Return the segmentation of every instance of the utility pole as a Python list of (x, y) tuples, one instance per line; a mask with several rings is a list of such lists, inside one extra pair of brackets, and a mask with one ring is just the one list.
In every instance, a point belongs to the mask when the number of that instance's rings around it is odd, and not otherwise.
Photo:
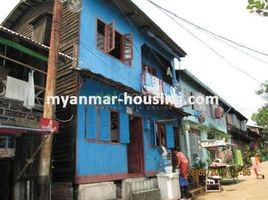
[[(54, 116), (55, 109), (55, 105), (50, 104), (46, 101), (48, 96), (55, 96), (56, 80), (57, 73), (58, 55), (60, 43), (60, 37), (61, 17), (62, 7), (61, 0), (54, 0), (53, 17), (52, 22), (52, 26), (50, 42), (50, 46), (48, 62), (46, 83), (45, 98), (43, 117), (44, 119), (53, 120)], [(53, 133), (47, 136), (42, 136), (41, 140), (44, 143), (40, 151), (40, 156), (38, 174), (38, 185), (39, 191), (38, 200), (50, 200), (50, 195), (51, 173), (51, 159), (52, 151)]]

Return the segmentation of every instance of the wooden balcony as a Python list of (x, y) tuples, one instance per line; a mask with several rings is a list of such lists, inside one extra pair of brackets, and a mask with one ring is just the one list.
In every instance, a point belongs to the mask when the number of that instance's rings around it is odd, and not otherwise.
[[(38, 127), (38, 119), (41, 117), (43, 110), (45, 87), (48, 49), (26, 38), (20, 36), (1, 27), (0, 30), (0, 124), (4, 125), (23, 126), (35, 128)], [(14, 98), (7, 95), (8, 91), (12, 91), (15, 95), (19, 93), (23, 93), (24, 90), (19, 90), (28, 84), (28, 74), (34, 70), (33, 76), (34, 82), (34, 105), (31, 110), (23, 106), (24, 101), (20, 98)], [(13, 84), (9, 80), (13, 80)]]

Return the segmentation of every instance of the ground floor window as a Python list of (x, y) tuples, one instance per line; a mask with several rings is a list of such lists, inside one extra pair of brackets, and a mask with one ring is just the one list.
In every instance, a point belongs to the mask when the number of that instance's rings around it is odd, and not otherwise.
[(114, 142), (119, 142), (119, 113), (115, 111), (111, 111), (110, 115), (111, 127), (111, 141)]
[(157, 123), (157, 131), (156, 138), (157, 146), (166, 146), (166, 134), (165, 127), (163, 123)]

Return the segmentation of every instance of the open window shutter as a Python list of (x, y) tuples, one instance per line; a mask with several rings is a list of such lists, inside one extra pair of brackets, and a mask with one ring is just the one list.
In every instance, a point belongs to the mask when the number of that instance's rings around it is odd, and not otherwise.
[(92, 106), (87, 106), (85, 110), (86, 114), (85, 112), (86, 118), (86, 123), (85, 128), (86, 126), (86, 138), (92, 139), (96, 139), (97, 133), (97, 111), (96, 107)]
[(110, 141), (110, 111), (105, 109), (100, 109), (100, 140), (105, 141)]
[(112, 22), (111, 24), (107, 25), (106, 24), (107, 38), (107, 51), (108, 53), (112, 51), (115, 47), (115, 34), (114, 23)]
[(129, 120), (129, 115), (126, 113), (120, 113), (119, 116), (120, 120), (119, 124), (120, 128), (120, 142), (123, 143), (130, 143), (130, 137)]
[(126, 34), (122, 36), (122, 53), (121, 57), (123, 61), (131, 61), (133, 58), (133, 39), (132, 34)]
[(167, 148), (173, 148), (175, 147), (174, 134), (174, 130), (172, 125), (165, 125), (166, 131), (166, 136)]

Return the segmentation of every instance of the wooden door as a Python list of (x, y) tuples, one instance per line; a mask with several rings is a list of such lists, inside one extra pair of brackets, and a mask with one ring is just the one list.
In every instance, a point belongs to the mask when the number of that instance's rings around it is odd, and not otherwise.
[(135, 117), (131, 120), (130, 121), (130, 143), (128, 146), (128, 172), (131, 173), (143, 174), (144, 172), (144, 157), (143, 146), (142, 127), (142, 122), (141, 118)]

